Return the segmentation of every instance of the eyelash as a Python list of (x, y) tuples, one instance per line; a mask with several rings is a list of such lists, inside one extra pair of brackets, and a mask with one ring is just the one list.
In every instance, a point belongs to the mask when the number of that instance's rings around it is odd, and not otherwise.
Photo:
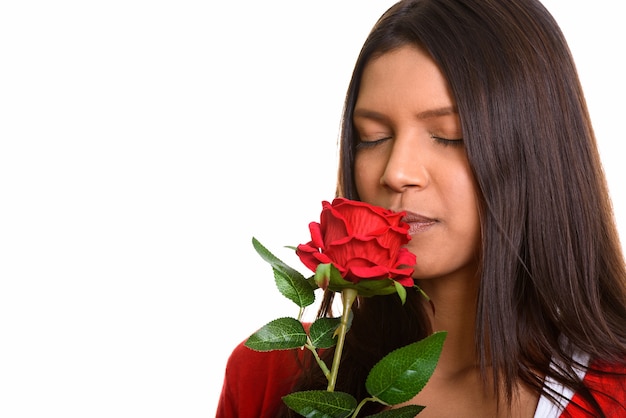
[[(463, 138), (455, 139), (448, 139), (432, 135), (431, 134), (431, 138), (437, 143), (444, 146), (463, 146)], [(356, 145), (356, 149), (370, 148), (374, 147), (392, 138), (393, 137), (386, 137), (377, 140), (371, 141), (359, 141)]]

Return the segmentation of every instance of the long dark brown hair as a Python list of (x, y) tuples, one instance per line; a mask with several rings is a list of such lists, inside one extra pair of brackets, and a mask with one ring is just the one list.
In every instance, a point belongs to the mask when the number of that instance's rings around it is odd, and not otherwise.
[[(549, 397), (559, 398), (543, 386), (543, 374), (581, 394), (596, 409), (593, 416), (603, 416), (593, 396), (576, 374), (575, 349), (586, 353), (593, 359), (623, 364), (626, 358), (626, 268), (615, 224), (610, 199), (585, 101), (572, 56), (557, 23), (538, 0), (406, 0), (393, 5), (375, 25), (361, 49), (346, 96), (341, 135), (340, 160), (337, 195), (359, 200), (354, 178), (355, 133), (352, 117), (364, 68), (372, 58), (404, 45), (414, 45), (428, 51), (447, 79), (458, 108), (467, 155), (479, 189), (482, 242), (481, 249), (479, 298), (477, 302), (475, 338), (484, 376), (490, 363), (494, 387), (505, 389), (495, 394), (510, 402), (514, 387), (521, 383)], [(371, 366), (389, 351), (422, 338), (431, 332), (419, 295), (412, 294), (404, 307), (394, 298), (376, 297), (359, 300), (347, 338), (337, 390), (348, 391), (360, 399), (365, 397), (364, 380)], [(326, 388), (325, 377), (313, 367), (302, 375), (294, 390)], [(332, 294), (326, 294), (319, 316), (331, 315)], [(564, 367), (548, 368), (551, 360)], [(370, 402), (369, 413), (379, 408)], [(324, 354), (328, 360), (333, 355), (331, 350)]]

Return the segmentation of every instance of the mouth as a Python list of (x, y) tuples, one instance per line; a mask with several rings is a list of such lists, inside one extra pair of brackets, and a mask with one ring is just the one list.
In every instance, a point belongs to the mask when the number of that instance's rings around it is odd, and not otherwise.
[(437, 220), (430, 218), (414, 213), (406, 211), (406, 215), (401, 219), (409, 225), (409, 235), (413, 235), (427, 230), (435, 224), (437, 223)]

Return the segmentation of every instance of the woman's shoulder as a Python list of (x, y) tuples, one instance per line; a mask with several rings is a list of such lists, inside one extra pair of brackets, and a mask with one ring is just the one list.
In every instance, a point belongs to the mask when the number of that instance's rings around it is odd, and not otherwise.
[(244, 341), (237, 345), (231, 353), (227, 362), (226, 373), (232, 373), (245, 376), (251, 378), (263, 380), (274, 375), (282, 375), (285, 368), (290, 370), (293, 369), (298, 369), (299, 357), (297, 353), (298, 349), (285, 350), (257, 351), (247, 347)]
[(276, 410), (280, 405), (282, 396), (289, 393), (299, 373), (300, 365), (301, 350), (288, 350), (256, 351), (246, 347), (244, 341), (237, 345), (231, 353), (227, 362), (222, 390), (217, 411), (216, 418), (228, 418), (232, 417), (247, 418), (273, 417)]

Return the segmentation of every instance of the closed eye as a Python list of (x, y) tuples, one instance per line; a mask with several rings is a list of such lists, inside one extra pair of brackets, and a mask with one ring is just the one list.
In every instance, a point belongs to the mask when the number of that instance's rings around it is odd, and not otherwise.
[(439, 137), (440, 136), (431, 135), (431, 137), (435, 142), (444, 146), (462, 146), (463, 144), (463, 138), (450, 139)]
[(360, 140), (356, 145), (356, 150), (360, 149), (371, 148), (381, 144), (388, 140), (392, 139), (392, 137), (385, 137), (380, 139), (371, 141), (366, 141)]

